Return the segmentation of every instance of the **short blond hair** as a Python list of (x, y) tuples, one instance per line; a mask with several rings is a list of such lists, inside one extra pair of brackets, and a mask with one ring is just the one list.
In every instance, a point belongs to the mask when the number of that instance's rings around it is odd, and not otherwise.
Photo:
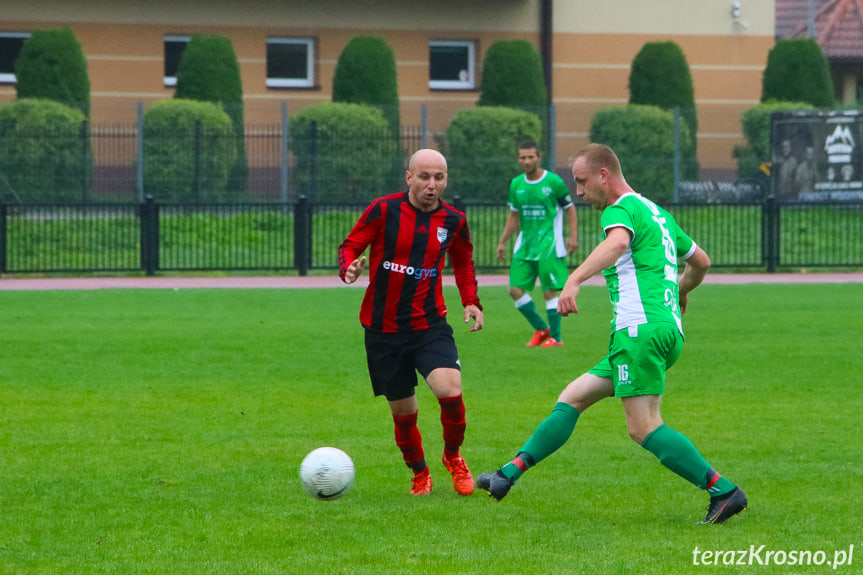
[(606, 168), (611, 175), (618, 177), (622, 177), (622, 172), (619, 159), (613, 150), (607, 145), (596, 143), (590, 143), (577, 151), (573, 158), (573, 162), (580, 157), (584, 157), (588, 168), (595, 173), (601, 168)]

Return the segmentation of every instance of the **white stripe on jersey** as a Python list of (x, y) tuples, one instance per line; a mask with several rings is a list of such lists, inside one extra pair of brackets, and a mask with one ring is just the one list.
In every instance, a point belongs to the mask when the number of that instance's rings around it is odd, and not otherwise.
[(615, 263), (618, 280), (618, 301), (616, 305), (616, 317), (615, 330), (648, 323), (642, 302), (636, 274), (635, 266), (633, 262), (631, 248), (629, 246)]

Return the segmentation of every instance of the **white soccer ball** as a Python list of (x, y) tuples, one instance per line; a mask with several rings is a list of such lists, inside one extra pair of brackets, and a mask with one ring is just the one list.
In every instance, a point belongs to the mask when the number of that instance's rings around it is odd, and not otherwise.
[(346, 493), (352, 485), (355, 475), (354, 465), (351, 459), (345, 452), (333, 447), (322, 447), (314, 450), (305, 457), (300, 466), (300, 478), (304, 488), (311, 496), (321, 500), (332, 500), (337, 499)]

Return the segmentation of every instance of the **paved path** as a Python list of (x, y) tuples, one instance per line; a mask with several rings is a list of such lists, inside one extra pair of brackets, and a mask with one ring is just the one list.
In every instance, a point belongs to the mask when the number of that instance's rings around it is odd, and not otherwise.
[[(109, 278), (94, 277), (72, 278), (0, 278), (0, 290), (77, 290), (133, 288), (142, 289), (245, 288), (322, 288), (345, 287), (336, 275), (322, 276), (210, 277), (137, 277)], [(824, 274), (820, 273), (802, 274), (732, 274), (712, 273), (706, 277), (705, 284), (790, 283), (863, 283), (863, 273)], [(508, 284), (508, 276), (504, 274), (478, 276), (479, 286), (504, 286)], [(364, 288), (368, 283), (368, 277), (366, 273), (352, 287)], [(604, 285), (603, 278), (597, 276), (588, 281), (585, 285)], [(454, 278), (449, 273), (445, 277), (445, 285), (454, 285)]]

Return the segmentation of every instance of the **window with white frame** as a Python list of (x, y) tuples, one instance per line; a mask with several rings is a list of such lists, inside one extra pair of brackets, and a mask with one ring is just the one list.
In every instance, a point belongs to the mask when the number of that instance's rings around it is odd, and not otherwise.
[(177, 80), (177, 73), (182, 55), (186, 47), (191, 40), (191, 36), (165, 36), (164, 43), (164, 85), (168, 87), (176, 86)]
[(315, 53), (315, 43), (313, 39), (295, 38), (268, 38), (266, 44), (266, 86), (277, 88), (309, 88), (315, 85), (314, 63)]
[(447, 89), (464, 90), (475, 89), (475, 41), (440, 40), (430, 42), (429, 59), (430, 80), (428, 85), (432, 89)]
[(17, 80), (15, 75), (14, 64), (20, 53), (24, 41), (30, 37), (30, 33), (22, 32), (0, 32), (0, 83), (15, 83)]

